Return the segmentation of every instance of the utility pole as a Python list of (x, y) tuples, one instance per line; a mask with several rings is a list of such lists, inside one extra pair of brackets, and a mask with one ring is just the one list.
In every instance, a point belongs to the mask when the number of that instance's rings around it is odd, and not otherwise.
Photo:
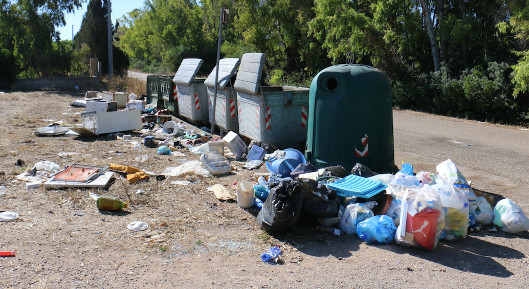
[(220, 53), (222, 37), (222, 29), (223, 25), (226, 25), (228, 21), (229, 9), (227, 8), (221, 8), (220, 12), (219, 29), (218, 41), (217, 52), (216, 64), (215, 81), (214, 93), (213, 106), (213, 111), (212, 109), (213, 116), (211, 126), (211, 133), (214, 133), (215, 119), (216, 102), (217, 98), (218, 77), (219, 71)]
[(108, 71), (109, 75), (111, 78), (113, 75), (113, 61), (112, 40), (112, 28), (111, 23), (112, 25), (111, 16), (111, 1), (107, 0), (107, 16), (108, 36), (108, 52), (109, 72)]

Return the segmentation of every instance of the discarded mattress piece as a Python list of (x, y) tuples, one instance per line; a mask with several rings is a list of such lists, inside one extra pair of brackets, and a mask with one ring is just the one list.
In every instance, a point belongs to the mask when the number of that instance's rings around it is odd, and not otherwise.
[(335, 190), (338, 195), (345, 197), (350, 197), (352, 196), (364, 198), (369, 198), (379, 193), (387, 188), (387, 185), (384, 185), (381, 181), (373, 180), (358, 176), (354, 175), (350, 175), (346, 177), (336, 181), (336, 182), (327, 184), (328, 187)]

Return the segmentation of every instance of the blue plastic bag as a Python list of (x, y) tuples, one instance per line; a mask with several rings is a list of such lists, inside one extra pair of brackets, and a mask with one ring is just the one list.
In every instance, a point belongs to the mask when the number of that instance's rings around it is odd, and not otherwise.
[(273, 246), (269, 251), (262, 254), (261, 257), (262, 261), (266, 263), (273, 264), (277, 264), (281, 262), (280, 256), (282, 253), (280, 246)]
[(378, 215), (369, 218), (361, 222), (357, 226), (357, 233), (360, 238), (369, 244), (389, 244), (393, 242), (395, 234), (397, 229), (393, 221), (389, 216), (383, 215)]

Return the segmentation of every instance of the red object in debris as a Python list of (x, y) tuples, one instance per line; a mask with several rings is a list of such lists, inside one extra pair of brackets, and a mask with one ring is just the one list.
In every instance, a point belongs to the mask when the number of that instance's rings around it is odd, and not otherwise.
[(0, 257), (14, 257), (15, 255), (15, 251), (0, 251)]

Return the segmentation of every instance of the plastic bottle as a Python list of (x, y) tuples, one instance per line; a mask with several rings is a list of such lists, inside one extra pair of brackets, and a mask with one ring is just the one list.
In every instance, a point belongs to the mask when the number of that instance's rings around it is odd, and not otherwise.
[(122, 201), (118, 198), (114, 197), (102, 196), (103, 197), (99, 197), (97, 201), (97, 205), (98, 209), (102, 210), (106, 210), (113, 211), (121, 210), (128, 207), (128, 203)]

